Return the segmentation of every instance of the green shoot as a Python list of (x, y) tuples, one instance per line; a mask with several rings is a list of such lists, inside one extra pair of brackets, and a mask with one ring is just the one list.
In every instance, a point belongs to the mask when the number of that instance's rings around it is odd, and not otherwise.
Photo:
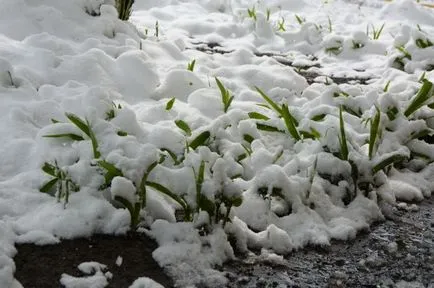
[[(372, 29), (372, 39), (374, 40), (378, 40), (380, 37), (384, 28), (385, 24), (384, 22), (381, 27), (378, 29), (373, 25), (371, 25)], [(368, 33), (366, 34), (369, 34), (369, 25), (367, 28)]]
[(257, 19), (256, 9), (254, 5), (252, 8), (252, 9), (247, 8), (249, 9), (247, 9), (248, 15), (248, 17), (253, 19), (255, 22)]
[(429, 39), (423, 40), (425, 39), (417, 39), (415, 42), (418, 47), (422, 49), (424, 49), (430, 47), (434, 45), (433, 42), (432, 43)]
[(343, 116), (343, 108), (341, 105), (339, 110), (340, 130), (340, 135), (339, 139), (341, 150), (341, 159), (347, 161), (349, 153), (347, 143), (345, 130)]
[(434, 94), (433, 83), (428, 80), (425, 79), (422, 86), (413, 100), (407, 108), (404, 113), (405, 116), (408, 117), (422, 107)]
[(274, 132), (285, 133), (284, 131), (280, 130), (276, 127), (269, 125), (260, 123), (256, 123), (257, 129), (260, 130), (268, 132)]
[(173, 98), (172, 98), (167, 102), (165, 110), (166, 109), (168, 111), (172, 109), (176, 99), (174, 96)]
[(97, 162), (98, 166), (102, 168), (106, 171), (104, 175), (105, 181), (105, 183), (99, 188), (102, 189), (106, 188), (110, 186), (113, 179), (114, 178), (118, 176), (124, 177), (123, 176), (123, 174), (121, 170), (120, 170), (112, 164), (104, 160), (101, 160)]
[(132, 6), (134, 2), (134, 0), (116, 0), (115, 2), (116, 8), (118, 12), (118, 17), (120, 20), (127, 21), (131, 15), (132, 11)]
[(373, 120), (371, 118), (370, 123), (371, 121), (370, 130), (369, 149), (369, 159), (372, 160), (373, 154), (374, 149), (376, 140), (378, 137), (379, 131), (379, 127), (381, 115), (381, 113), (378, 107), (376, 107), (376, 113)]
[(270, 19), (271, 14), (271, 10), (272, 9), (268, 8), (266, 10), (266, 20), (269, 21)]
[(248, 114), (250, 119), (264, 120), (266, 121), (270, 119), (270, 118), (260, 113), (256, 112), (249, 112)]
[(298, 23), (301, 25), (306, 21), (305, 19), (296, 14), (295, 13), (295, 17)]
[(284, 122), (287, 129), (291, 136), (297, 141), (301, 140), (301, 138), (297, 130), (296, 125), (293, 120), (294, 119), (292, 115), (290, 113), (288, 109), (287, 105), (283, 104), (282, 107), (282, 117), (284, 118)]
[(391, 81), (389, 80), (386, 84), (384, 88), (383, 87), (383, 92), (387, 92), (389, 88)]
[(155, 37), (157, 37), (158, 39), (159, 35), (159, 23), (160, 22), (156, 21), (155, 26), (155, 35), (154, 33)]
[(411, 60), (412, 58), (411, 54), (402, 46), (399, 46), (395, 48), (397, 49), (404, 54), (403, 57), (403, 58), (407, 58), (407, 59)]
[(211, 134), (210, 133), (209, 131), (205, 131), (200, 134), (194, 139), (192, 141), (189, 145), (194, 151), (197, 147), (206, 145), (206, 143), (209, 139)]
[(379, 171), (382, 170), (388, 166), (395, 163), (401, 162), (406, 159), (407, 159), (407, 157), (400, 154), (395, 154), (391, 156), (382, 160), (373, 167), (372, 170), (373, 174), (375, 174)]
[(231, 96), (229, 90), (225, 88), (221, 81), (216, 77), (215, 80), (220, 91), (221, 95), (222, 102), (224, 107), (224, 112), (226, 113), (228, 110), (234, 98), (234, 96)]
[(194, 61), (193, 59), (191, 63), (190, 61), (187, 65), (187, 70), (193, 72), (195, 67), (196, 60), (194, 58)]
[(69, 176), (67, 172), (57, 166), (56, 161), (54, 165), (49, 163), (45, 162), (42, 169), (45, 173), (53, 177), (53, 178), (44, 184), (39, 190), (41, 192), (50, 194), (54, 186), (57, 186), (57, 190), (55, 194), (58, 202), (62, 199), (64, 199), (64, 206), (65, 208), (69, 201), (69, 196), (71, 191), (75, 192), (79, 191), (79, 186), (75, 184)]
[(281, 20), (278, 21), (277, 24), (278, 25), (277, 30), (283, 32), (287, 31), (286, 30), (285, 25), (285, 18), (283, 17), (282, 16)]
[(333, 29), (331, 18), (328, 16), (328, 27), (329, 33), (332, 33)]
[(187, 136), (191, 136), (192, 132), (189, 126), (185, 121), (181, 120), (175, 120), (175, 123), (177, 127), (184, 131), (184, 132)]

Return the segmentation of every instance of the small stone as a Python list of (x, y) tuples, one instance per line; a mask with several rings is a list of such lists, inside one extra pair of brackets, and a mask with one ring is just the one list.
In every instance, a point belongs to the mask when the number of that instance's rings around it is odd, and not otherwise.
[(416, 212), (420, 210), (419, 206), (415, 204), (411, 204), (408, 208), (408, 210), (412, 212)]
[(395, 242), (390, 242), (387, 246), (387, 251), (389, 254), (393, 254), (397, 252), (398, 250), (398, 244)]

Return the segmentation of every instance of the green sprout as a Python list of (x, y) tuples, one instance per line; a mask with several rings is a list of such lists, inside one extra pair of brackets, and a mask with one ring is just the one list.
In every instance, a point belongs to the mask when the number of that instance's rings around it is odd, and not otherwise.
[(305, 22), (306, 22), (306, 19), (305, 19), (300, 16), (296, 14), (295, 13), (295, 17), (298, 23), (301, 25)]
[(115, 2), (116, 8), (118, 12), (118, 17), (120, 20), (127, 21), (131, 15), (132, 13), (132, 8), (134, 1), (135, 0), (116, 0)]
[(172, 109), (176, 99), (175, 97), (171, 98), (167, 103), (165, 108), (168, 112), (169, 111)]
[(56, 190), (55, 195), (59, 203), (64, 198), (64, 206), (65, 208), (69, 201), (69, 196), (71, 191), (75, 192), (79, 191), (79, 186), (73, 182), (66, 171), (58, 167), (56, 160), (54, 164), (55, 165), (45, 162), (42, 168), (44, 172), (52, 177), (52, 179), (45, 183), (39, 190), (41, 192), (50, 194), (56, 184)]
[(281, 21), (280, 19), (277, 23), (278, 27), (277, 30), (283, 32), (287, 31), (286, 30), (285, 25), (285, 18), (283, 17), (282, 16)]
[(249, 9), (247, 9), (248, 17), (253, 19), (255, 22), (257, 19), (257, 15), (255, 6), (253, 6), (252, 9), (247, 8)]
[(343, 160), (348, 161), (348, 158), (349, 152), (347, 144), (346, 135), (343, 117), (343, 107), (341, 104), (339, 111), (339, 115), (340, 131), (339, 144), (340, 142), (341, 158)]
[[(378, 30), (373, 24), (371, 25), (372, 29), (372, 39), (374, 40), (378, 40), (380, 37), (384, 28), (385, 24), (384, 22), (381, 27)], [(369, 35), (369, 26), (367, 26), (367, 33), (365, 34)]]
[(228, 110), (234, 98), (234, 96), (231, 96), (231, 95), (228, 89), (226, 89), (220, 80), (216, 77), (215, 76), (215, 80), (219, 89), (221, 94), (221, 99), (224, 107), (224, 110), (225, 114)]
[[(86, 135), (90, 138), (92, 145), (92, 147), (95, 160), (96, 159), (100, 158), (101, 154), (98, 150), (98, 143), (94, 133), (87, 119), (83, 120), (79, 117), (76, 115), (72, 113), (65, 113), (66, 117), (78, 128)], [(77, 134), (71, 133), (63, 133), (61, 134), (53, 134), (45, 135), (42, 137), (53, 138), (61, 138), (65, 137), (75, 141), (80, 141), (84, 140), (83, 136)]]
[(417, 94), (412, 101), (403, 114), (407, 117), (408, 117), (422, 107), (429, 99), (433, 97), (434, 94), (433, 83), (426, 79), (425, 80), (424, 78), (422, 87), (419, 90)]
[(195, 59), (193, 60), (192, 61), (188, 63), (187, 68), (187, 70), (193, 72), (195, 67), (196, 60)]
[(380, 138), (379, 137), (379, 132), (380, 134), (379, 127), (380, 123), (381, 113), (378, 107), (376, 107), (376, 113), (374, 117), (374, 119), (370, 119), (370, 130), (369, 149), (369, 159), (372, 160), (374, 150), (376, 139)]

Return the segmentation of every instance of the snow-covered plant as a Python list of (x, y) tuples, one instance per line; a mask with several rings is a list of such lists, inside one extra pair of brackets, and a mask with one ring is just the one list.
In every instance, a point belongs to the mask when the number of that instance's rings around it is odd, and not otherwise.
[(132, 7), (134, 2), (134, 0), (116, 0), (116, 8), (118, 12), (118, 15), (119, 19), (126, 21), (128, 20), (131, 15), (132, 11)]
[(249, 8), (247, 9), (248, 17), (253, 19), (255, 22), (257, 19), (256, 9), (254, 5), (251, 9)]
[(112, 101), (110, 109), (106, 112), (106, 115), (105, 120), (108, 121), (109, 121), (116, 117), (116, 112), (121, 109), (122, 109), (122, 106), (119, 104), (117, 105), (113, 102)]
[(196, 60), (194, 58), (192, 61), (187, 64), (187, 70), (193, 72), (195, 67)]
[[(73, 124), (83, 132), (91, 141), (94, 157), (96, 159), (100, 158), (101, 154), (98, 150), (98, 142), (92, 129), (91, 128), (90, 124), (87, 119), (83, 120), (75, 114), (71, 113), (65, 113), (66, 116), (70, 121)], [(42, 137), (53, 138), (61, 138), (65, 137), (75, 141), (80, 141), (84, 140), (83, 135), (76, 134), (72, 133), (60, 133), (58, 134), (51, 134), (45, 135)], [(53, 123), (57, 123), (60, 121), (54, 120)]]
[[(380, 37), (384, 28), (385, 24), (384, 22), (381, 27), (378, 30), (373, 24), (371, 25), (372, 29), (372, 39), (374, 40), (378, 40)], [(370, 34), (370, 30), (368, 25), (367, 28), (366, 34), (368, 35)]]
[(306, 19), (305, 19), (300, 16), (296, 14), (295, 13), (295, 17), (297, 21), (300, 25), (304, 25), (302, 24), (306, 22)]
[[(280, 105), (276, 103), (269, 97), (259, 88), (255, 87), (257, 91), (263, 98), (263, 99), (269, 104), (264, 106), (275, 111), (279, 116), (283, 118), (285, 126), (292, 137), (296, 140), (301, 140), (301, 137), (297, 129), (298, 124), (297, 120), (293, 117), (289, 111), (288, 106), (285, 104)], [(258, 129), (265, 128), (270, 129), (267, 127), (273, 127), (271, 126), (258, 126)], [(267, 129), (262, 129), (265, 130)]]
[(434, 92), (433, 83), (428, 80), (424, 79), (422, 87), (419, 90), (417, 94), (407, 108), (404, 113), (405, 116), (408, 117), (426, 104), (428, 100), (434, 96)]
[(41, 169), (53, 178), (47, 182), (40, 188), (40, 192), (51, 194), (53, 191), (54, 186), (56, 186), (56, 191), (53, 195), (56, 197), (59, 202), (64, 198), (64, 205), (66, 206), (69, 200), (69, 195), (71, 191), (75, 192), (79, 191), (79, 186), (73, 182), (71, 178), (69, 177), (68, 173), (65, 169), (61, 169), (58, 165), (55, 160), (54, 165), (49, 163), (45, 162)]
[(175, 97), (171, 98), (166, 104), (165, 110), (166, 109), (168, 111), (172, 109), (176, 99)]
[(376, 107), (376, 113), (373, 119), (369, 119), (370, 123), (370, 131), (369, 146), (369, 150), (368, 155), (370, 160), (372, 160), (375, 144), (376, 146), (376, 141), (379, 137), (380, 132), (379, 129), (381, 114), (381, 113), (378, 107)]
[(285, 32), (286, 31), (285, 24), (285, 18), (283, 17), (280, 19), (282, 20), (278, 20), (277, 25), (277, 30), (281, 32)]
[(230, 92), (229, 91), (217, 77), (216, 76), (215, 80), (220, 91), (221, 95), (221, 99), (223, 104), (224, 112), (226, 113), (228, 110), (234, 98), (234, 96), (231, 96)]
[(348, 159), (349, 152), (347, 144), (346, 135), (343, 117), (343, 107), (341, 104), (339, 111), (340, 134), (339, 141), (340, 145), (341, 159), (347, 161)]

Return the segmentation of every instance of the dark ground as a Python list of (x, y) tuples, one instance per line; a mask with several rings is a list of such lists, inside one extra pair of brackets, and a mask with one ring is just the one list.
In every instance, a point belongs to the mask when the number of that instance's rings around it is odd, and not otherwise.
[[(434, 196), (423, 201), (418, 207), (417, 211), (387, 207), (383, 209), (387, 220), (372, 227), (371, 231), (362, 233), (353, 240), (346, 242), (334, 241), (330, 247), (310, 247), (292, 253), (286, 257), (282, 263), (272, 263), (264, 261), (259, 257), (253, 256), (228, 263), (222, 268), (230, 280), (229, 288), (256, 287), (377, 287), (417, 287), (434, 288)], [(17, 245), (18, 253), (14, 260), (17, 266), (16, 277), (26, 288), (42, 288), (61, 287), (59, 280), (63, 272), (75, 276), (81, 276), (76, 265), (88, 261), (96, 261), (106, 265), (113, 276), (108, 287), (127, 288), (137, 277), (146, 276), (152, 278), (166, 287), (173, 287), (172, 282), (157, 265), (151, 255), (156, 246), (153, 241), (140, 234), (133, 234), (119, 237), (104, 235), (96, 235), (89, 239), (64, 240), (58, 245), (38, 246), (28, 244)], [(114, 263), (119, 255), (123, 258), (123, 264), (119, 267)]]
[[(18, 245), (16, 246), (18, 253), (14, 259), (17, 268), (15, 275), (16, 279), (26, 288), (54, 288), (63, 287), (59, 281), (63, 272), (73, 276), (85, 276), (76, 268), (81, 262), (95, 261), (107, 265), (108, 270), (113, 274), (113, 278), (109, 282), (109, 287), (118, 288), (127, 288), (139, 277), (145, 276), (153, 279), (166, 287), (172, 287), (172, 280), (166, 276), (162, 270), (154, 260), (151, 254), (157, 247), (156, 243), (141, 234), (133, 234), (126, 236), (95, 235), (88, 239), (84, 238), (69, 240), (63, 240), (60, 244), (43, 246), (38, 246), (30, 244)], [(119, 267), (114, 263), (119, 255), (123, 258), (123, 264)]]

